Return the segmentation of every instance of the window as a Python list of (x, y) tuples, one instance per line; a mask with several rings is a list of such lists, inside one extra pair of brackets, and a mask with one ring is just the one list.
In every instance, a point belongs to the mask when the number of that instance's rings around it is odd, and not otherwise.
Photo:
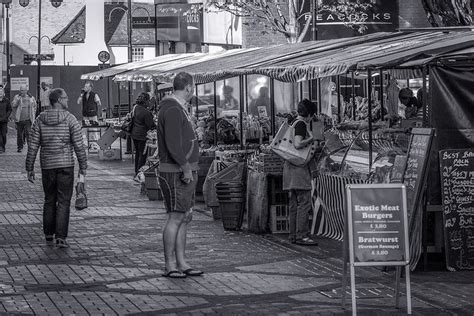
[(140, 61), (144, 59), (144, 48), (132, 48), (132, 60), (133, 62), (138, 61)]

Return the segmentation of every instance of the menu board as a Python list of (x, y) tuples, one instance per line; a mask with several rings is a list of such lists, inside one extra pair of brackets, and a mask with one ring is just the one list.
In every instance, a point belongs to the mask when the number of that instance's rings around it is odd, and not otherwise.
[(358, 263), (390, 263), (404, 265), (408, 263), (408, 250), (406, 200), (406, 193), (405, 186), (401, 184), (361, 184), (357, 185), (348, 185), (347, 189), (349, 238), (351, 262)]
[(469, 149), (444, 150), (439, 152), (440, 162), (443, 210), (446, 262), (448, 270), (454, 271), (457, 270), (474, 269), (474, 148)]
[(431, 146), (433, 130), (428, 128), (413, 128), (406, 161), (406, 166), (404, 174), (404, 183), (406, 187), (407, 195), (408, 217), (410, 223), (411, 221), (411, 216), (416, 210), (418, 206), (420, 198), (420, 194), (424, 184), (425, 178), (425, 174), (427, 167), (427, 163)]

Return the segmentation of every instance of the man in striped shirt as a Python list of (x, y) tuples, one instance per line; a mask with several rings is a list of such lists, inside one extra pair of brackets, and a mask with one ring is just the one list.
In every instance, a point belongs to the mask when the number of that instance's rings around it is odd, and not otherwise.
[(41, 146), (40, 157), (40, 163), (42, 171), (42, 183), (45, 196), (43, 212), (43, 230), (48, 245), (53, 245), (55, 237), (57, 247), (64, 248), (68, 247), (66, 240), (68, 233), (70, 207), (74, 181), (74, 151), (79, 163), (79, 173), (85, 176), (87, 167), (87, 158), (82, 139), (81, 126), (77, 120), (68, 110), (68, 96), (62, 88), (51, 90), (49, 97), (52, 109), (41, 113), (37, 118), (32, 126), (26, 161), (26, 170), (28, 174), (28, 180), (33, 183), (35, 179), (34, 164), (38, 151)]

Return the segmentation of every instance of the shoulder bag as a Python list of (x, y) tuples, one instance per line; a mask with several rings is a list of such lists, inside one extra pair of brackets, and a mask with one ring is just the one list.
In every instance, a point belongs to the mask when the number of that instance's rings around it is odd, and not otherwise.
[(130, 113), (130, 116), (125, 119), (124, 120), (121, 126), (121, 131), (122, 131), (128, 134), (131, 134), (133, 127), (133, 122), (135, 106)]
[(307, 144), (304, 148), (296, 149), (294, 145), (295, 130), (295, 126), (297, 122), (302, 120), (297, 120), (291, 125), (285, 122), (281, 125), (270, 146), (271, 150), (276, 154), (285, 160), (296, 166), (305, 166), (312, 159), (317, 148), (316, 143)]

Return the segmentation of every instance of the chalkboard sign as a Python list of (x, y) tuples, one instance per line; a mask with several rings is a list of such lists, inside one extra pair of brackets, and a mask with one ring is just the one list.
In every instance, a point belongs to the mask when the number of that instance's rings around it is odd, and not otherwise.
[[(409, 256), (408, 251), (408, 237), (406, 203), (406, 190), (404, 185), (400, 184), (352, 184), (347, 186), (349, 245), (349, 251), (351, 262), (356, 265), (377, 265), (377, 263), (383, 263), (383, 265), (407, 265)], [(367, 264), (357, 264), (359, 263), (369, 263)]]
[(439, 152), (440, 160), (441, 184), (442, 188), (444, 228), (446, 263), (449, 271), (474, 269), (474, 148), (470, 149), (443, 150)]
[(433, 129), (423, 128), (413, 128), (407, 155), (406, 164), (403, 180), (407, 191), (407, 198), (408, 214), (409, 224), (413, 221), (412, 216), (416, 211), (418, 207), (420, 199), (420, 194), (425, 182), (425, 175), (432, 141)]

